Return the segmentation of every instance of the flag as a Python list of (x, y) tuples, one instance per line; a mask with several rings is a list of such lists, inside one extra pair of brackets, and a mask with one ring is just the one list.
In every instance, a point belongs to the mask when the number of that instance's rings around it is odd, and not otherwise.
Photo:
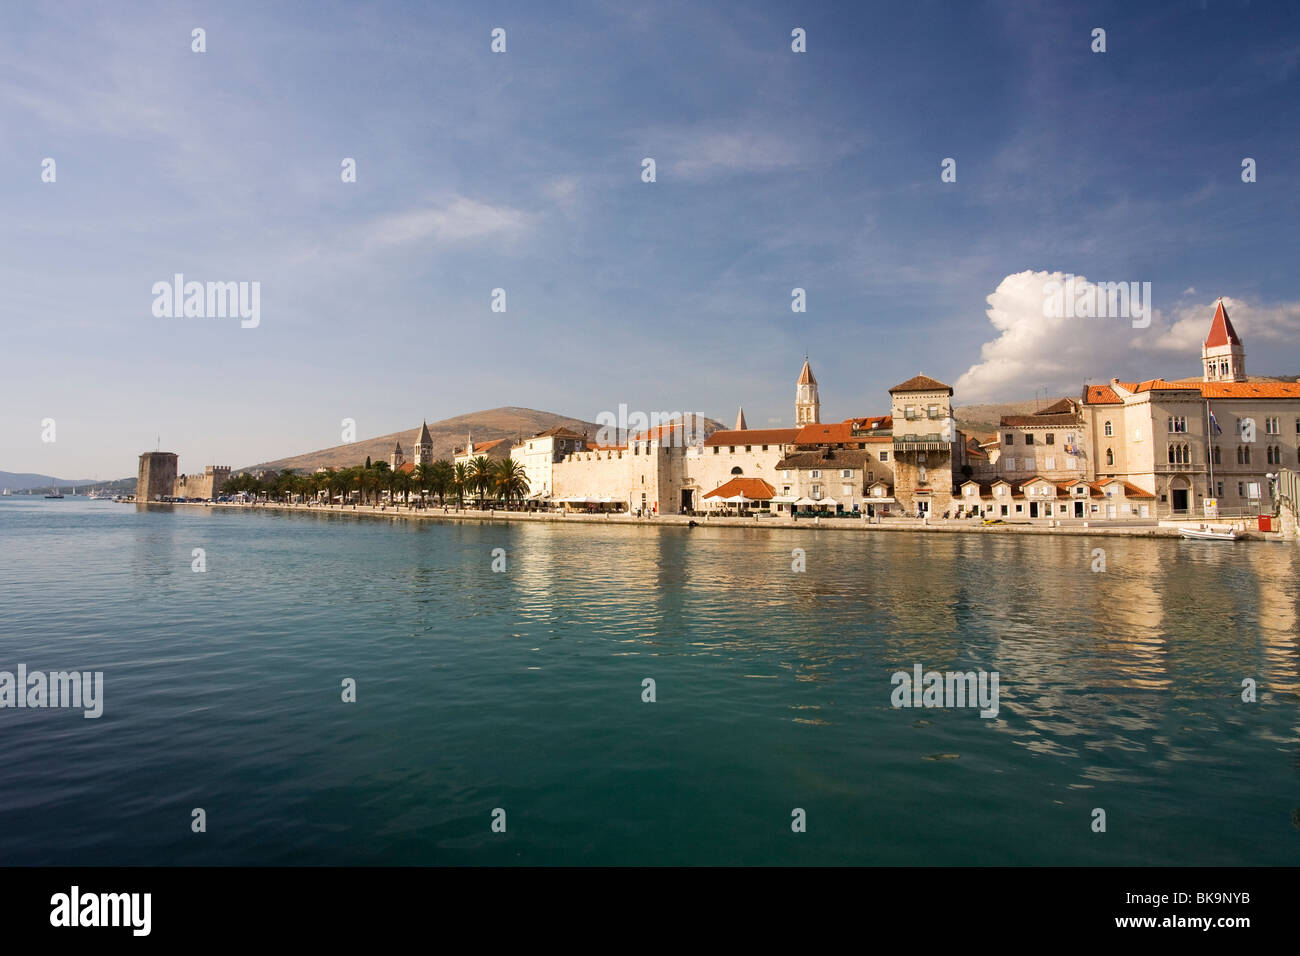
[(1215, 434), (1221, 434), (1222, 430), (1218, 424), (1213, 412), (1212, 409), (1209, 409), (1209, 417), (1212, 429)]

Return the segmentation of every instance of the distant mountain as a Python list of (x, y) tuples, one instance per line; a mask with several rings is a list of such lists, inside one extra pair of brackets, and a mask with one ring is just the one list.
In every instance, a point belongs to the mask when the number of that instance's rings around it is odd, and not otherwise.
[[(435, 459), (452, 459), (453, 449), (464, 447), (469, 433), (477, 444), (501, 438), (516, 439), (526, 438), (556, 426), (562, 426), (595, 440), (600, 426), (594, 423), (539, 410), (519, 407), (501, 407), (428, 423)], [(363, 464), (368, 456), (374, 461), (388, 461), (395, 443), (400, 441), (406, 460), (413, 461), (415, 440), (420, 426), (416, 425), (398, 432), (298, 455), (241, 467), (237, 471), (283, 470), (289, 468), (304, 474), (323, 467), (345, 468)], [(707, 433), (721, 428), (720, 422), (700, 417)]]
[(1059, 401), (1059, 396), (1014, 402), (967, 405), (957, 405), (953, 407), (953, 415), (956, 426), (967, 434), (985, 440), (993, 438), (999, 429), (1000, 421), (1003, 416), (1028, 415)]
[(94, 479), (73, 479), (57, 478), (52, 476), (29, 473), (13, 473), (5, 471), (0, 471), (0, 487), (7, 488), (16, 491), (32, 489), (47, 489), (51, 487), (60, 486), (64, 488), (89, 486), (95, 484)]

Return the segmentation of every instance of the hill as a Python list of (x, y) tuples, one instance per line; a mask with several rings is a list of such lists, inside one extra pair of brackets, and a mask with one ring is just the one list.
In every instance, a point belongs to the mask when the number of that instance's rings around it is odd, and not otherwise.
[(60, 486), (64, 488), (90, 486), (96, 483), (91, 479), (67, 479), (32, 473), (13, 473), (5, 471), (0, 471), (0, 487), (8, 488), (15, 491), (31, 489), (46, 490), (52, 487)]
[[(595, 440), (600, 426), (595, 423), (543, 411), (519, 407), (501, 407), (428, 423), (435, 459), (451, 459), (454, 448), (463, 447), (469, 433), (477, 444), (501, 438), (521, 439), (556, 426), (562, 426)], [(368, 455), (374, 461), (388, 461), (395, 442), (400, 442), (407, 460), (413, 460), (418, 424), (398, 432), (298, 455), (241, 467), (237, 471), (283, 470), (290, 467), (304, 474), (323, 467), (345, 468), (363, 464)], [(722, 427), (719, 422), (702, 418), (707, 434)]]
[(1007, 416), (1031, 414), (1060, 400), (1060, 396), (1013, 402), (966, 405), (953, 406), (953, 415), (956, 426), (966, 433), (984, 440), (990, 439), (996, 435), (1002, 417)]

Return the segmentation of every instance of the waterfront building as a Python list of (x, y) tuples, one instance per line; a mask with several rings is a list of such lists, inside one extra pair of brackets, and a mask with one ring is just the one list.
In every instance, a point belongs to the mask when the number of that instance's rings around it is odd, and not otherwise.
[(143, 453), (139, 457), (137, 482), (135, 501), (140, 502), (156, 501), (174, 495), (178, 466), (178, 454), (156, 451)]
[(1097, 451), (1088, 474), (1094, 479), (1119, 479), (1153, 495), (1157, 517), (1235, 516), (1269, 512), (1273, 503), (1269, 476), (1283, 466), (1296, 467), (1300, 456), (1300, 383), (1249, 380), (1245, 374), (1245, 348), (1220, 300), (1202, 348), (1202, 377), (1198, 380), (1123, 382), (1113, 378), (1108, 385), (1085, 385), (1080, 401), (1087, 426), (1086, 440)]
[(556, 426), (510, 446), (510, 458), (523, 465), (529, 484), (529, 499), (551, 499), (554, 483), (554, 466), (568, 455), (586, 450), (588, 446), (587, 437), (563, 426)]
[(894, 477), (894, 496), (905, 512), (913, 514), (942, 514), (950, 511), (953, 501), (953, 471), (954, 447), (960, 439), (952, 417), (952, 388), (922, 373), (890, 389), (893, 423), (892, 450)]

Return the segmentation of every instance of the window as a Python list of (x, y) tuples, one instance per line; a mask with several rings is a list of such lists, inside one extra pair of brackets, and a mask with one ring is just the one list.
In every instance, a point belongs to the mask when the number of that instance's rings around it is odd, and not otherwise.
[(1004, 435), (1004, 443), (1008, 446), (1014, 445), (1014, 436), (1011, 432)]
[(720, 451), (720, 447), (715, 445), (712, 449), (713, 454), (717, 455)]
[(1213, 451), (1213, 463), (1217, 465), (1221, 464), (1221, 446), (1214, 446)]
[(924, 485), (927, 480), (927, 470), (924, 462), (920, 462), (918, 465), (918, 483)]
[(1190, 455), (1190, 447), (1186, 444), (1172, 444), (1168, 446), (1167, 456), (1169, 464), (1189, 464), (1191, 460)]
[(932, 404), (927, 407), (927, 415), (929, 419), (936, 419), (940, 418), (939, 405)]
[(1015, 510), (1017, 514), (1023, 514), (1024, 506), (1020, 504), (1015, 504)]
[(1185, 416), (1170, 416), (1168, 419), (1168, 431), (1171, 433), (1185, 433), (1187, 429)]
[(1281, 464), (1281, 449), (1277, 446), (1268, 446), (1267, 450), (1268, 464)]
[(918, 417), (917, 414), (916, 406), (909, 405), (905, 407), (905, 420), (914, 420)]
[(748, 453), (752, 451), (752, 446), (746, 445), (745, 448), (745, 452)]
[(1105, 436), (1113, 436), (1113, 426), (1111, 421), (1106, 421), (1104, 425), (1104, 432)]
[(1073, 470), (1077, 469), (1077, 459), (1072, 456), (1067, 457), (1067, 467), (1069, 470)]
[(761, 446), (761, 450), (765, 452), (769, 450), (769, 445), (765, 444)]
[(879, 456), (879, 460), (883, 463), (889, 461), (889, 451), (881, 451)]
[(816, 479), (821, 477), (821, 473), (819, 469), (814, 469), (810, 471), (810, 477)]
[(1250, 447), (1246, 445), (1239, 445), (1237, 449), (1237, 462), (1239, 465), (1250, 464), (1251, 460)]
[(1238, 484), (1238, 493), (1237, 491), (1239, 497), (1244, 497), (1245, 493), (1245, 489), (1244, 482), (1239, 481)]
[(732, 468), (730, 473), (733, 475), (739, 475), (743, 474), (743, 470), (738, 466)]
[(782, 471), (782, 478), (787, 481), (791, 479), (791, 470), (787, 469)]
[(1025, 445), (1033, 445), (1035, 436), (1032, 434), (1025, 434)]
[(736, 446), (729, 446), (729, 453), (733, 455), (736, 451)]
[(1006, 459), (1006, 471), (1013, 472), (1016, 470), (1016, 458), (1013, 456)]
[(1050, 471), (1051, 470), (1055, 470), (1055, 459), (1052, 455), (1045, 458), (1045, 469)]
[(854, 472), (850, 469), (841, 469), (841, 478), (852, 478)]
[(1220, 480), (1217, 483), (1217, 490), (1216, 488), (1217, 497), (1223, 497), (1224, 493), (1224, 482)]
[(842, 495), (847, 496), (853, 496), (853, 490), (852, 485), (848, 484), (842, 484)]
[(1280, 434), (1280, 421), (1277, 417), (1265, 418), (1265, 433), (1275, 435)]
[(1054, 433), (1048, 433), (1045, 440), (1047, 445), (1053, 445), (1055, 436)]
[(821, 486), (816, 484), (812, 485), (812, 497), (815, 499), (819, 499), (821, 496)]
[(791, 492), (791, 486), (785, 485), (782, 492), (783, 496), (789, 496)]
[(1106, 452), (1106, 462), (1107, 466), (1113, 466), (1115, 463), (1115, 457), (1112, 449), (1108, 448)]

